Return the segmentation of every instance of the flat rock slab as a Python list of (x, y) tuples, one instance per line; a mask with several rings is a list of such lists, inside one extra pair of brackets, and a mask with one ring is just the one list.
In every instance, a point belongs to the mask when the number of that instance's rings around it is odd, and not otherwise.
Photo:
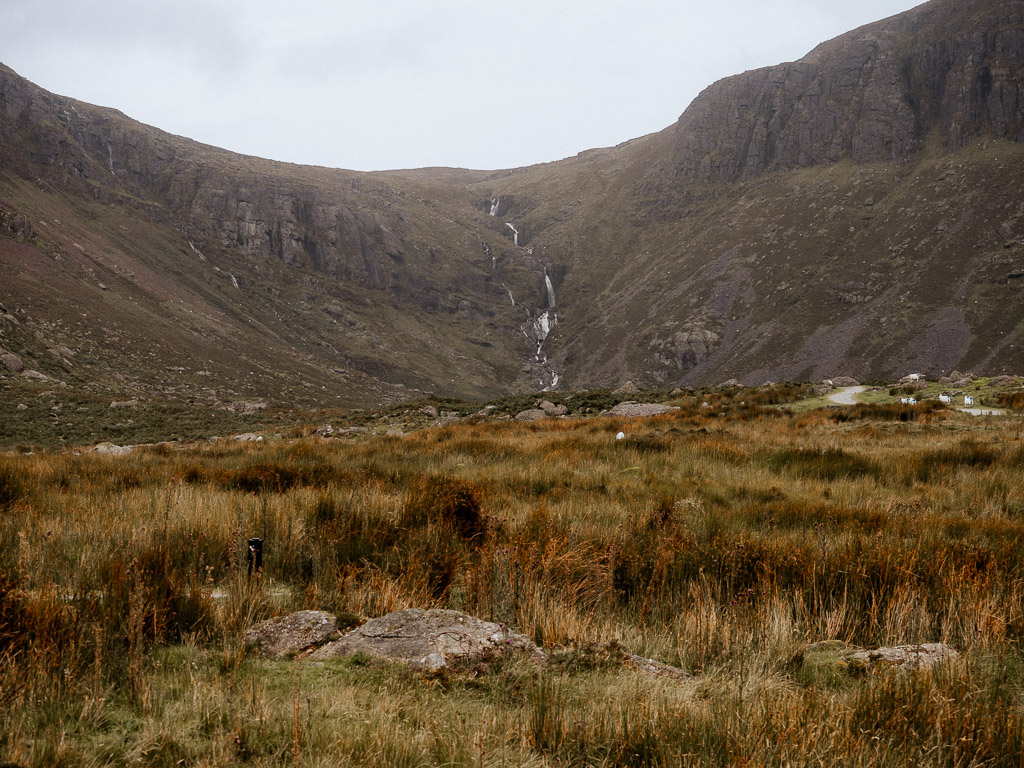
[(943, 643), (920, 644), (886, 647), (856, 652), (848, 656), (848, 661), (851, 665), (886, 666), (908, 670), (929, 668), (944, 661), (954, 659), (959, 655), (955, 649)]
[(436, 609), (406, 609), (371, 620), (337, 640), (318, 649), (309, 658), (316, 660), (324, 660), (363, 652), (376, 657), (405, 662), (416, 668), (433, 670), (456, 664), (471, 664), (485, 659), (497, 651), (524, 651), (542, 661), (544, 657), (539, 648), (526, 636), (509, 631), (498, 624), (487, 622), (457, 611)]
[(672, 411), (679, 410), (678, 407), (661, 404), (645, 403), (620, 403), (608, 411), (608, 415), (631, 418), (636, 417), (646, 417), (658, 415)]
[(262, 622), (246, 630), (244, 637), (246, 643), (255, 647), (270, 658), (290, 658), (318, 647), (338, 636), (335, 615), (322, 611), (301, 611)]
[(628, 653), (624, 653), (623, 663), (627, 666), (638, 670), (649, 676), (681, 680), (693, 679), (693, 675), (679, 668), (651, 659)]

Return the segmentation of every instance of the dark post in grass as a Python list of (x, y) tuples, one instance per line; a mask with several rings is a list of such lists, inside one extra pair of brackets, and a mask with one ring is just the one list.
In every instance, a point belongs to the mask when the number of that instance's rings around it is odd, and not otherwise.
[(250, 580), (254, 571), (258, 573), (262, 570), (263, 543), (263, 539), (259, 538), (250, 538), (248, 541), (248, 575)]

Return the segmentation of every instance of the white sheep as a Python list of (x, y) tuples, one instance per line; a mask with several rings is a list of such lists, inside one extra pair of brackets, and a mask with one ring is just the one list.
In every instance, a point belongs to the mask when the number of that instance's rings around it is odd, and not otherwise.
[(939, 401), (945, 404), (951, 404), (952, 400), (951, 396), (944, 394), (939, 394)]
[(972, 407), (975, 405), (975, 401), (974, 397), (969, 395), (964, 395), (964, 407)]
[(912, 397), (901, 397), (901, 404), (907, 404), (912, 405), (917, 404), (917, 400)]
[(616, 436), (616, 440), (621, 440), (625, 438), (625, 436), (624, 432), (620, 431), (621, 432), (618, 432)]

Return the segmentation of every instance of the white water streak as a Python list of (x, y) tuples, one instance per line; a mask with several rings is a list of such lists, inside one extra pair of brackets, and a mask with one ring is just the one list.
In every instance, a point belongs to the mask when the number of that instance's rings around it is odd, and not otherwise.
[(187, 241), (190, 247), (199, 257), (201, 261), (205, 262), (207, 261), (204, 255), (199, 250), (191, 241), (187, 239)]
[(546, 269), (544, 277), (548, 301), (548, 309), (554, 308), (556, 304), (553, 286)]
[(519, 233), (513, 223), (507, 221), (506, 226), (512, 230), (514, 234), (514, 244), (519, 247)]
[(500, 202), (500, 197), (491, 200), (490, 214), (488, 214), (492, 217), (496, 216), (497, 214)]

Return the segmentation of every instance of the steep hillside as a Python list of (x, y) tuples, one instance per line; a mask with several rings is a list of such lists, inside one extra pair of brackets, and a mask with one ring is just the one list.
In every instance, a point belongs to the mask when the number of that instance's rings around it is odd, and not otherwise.
[(426, 169), (369, 174), (285, 164), (233, 154), (144, 126), (119, 113), (48, 93), (0, 66), (0, 349), (4, 409), (22, 403), (25, 419), (39, 415), (26, 401), (61, 384), (105, 406), (113, 398), (176, 403), (210, 414), (290, 407), (355, 406), (397, 399), (423, 390), (472, 397), (532, 389), (616, 384), (625, 379), (668, 385), (815, 378), (845, 373), (864, 378), (970, 369), (986, 374), (1021, 370), (1024, 320), (1024, 0), (935, 1), (822, 44), (802, 60), (738, 75), (708, 87), (669, 129), (556, 163), (492, 173), (457, 169)]
[[(514, 387), (528, 354), (521, 327), (530, 322), (530, 301), (513, 306), (508, 295), (532, 296), (543, 290), (543, 269), (528, 259), (508, 259), (511, 246), (498, 226), (470, 204), (461, 185), (296, 166), (235, 155), (144, 127), (117, 113), (52, 96), (6, 70), (0, 72), (0, 136), (3, 142), (0, 206), (8, 223), (3, 242), (4, 294), (12, 314), (19, 310), (43, 326), (63, 324), (71, 348), (99, 335), (97, 354), (112, 369), (153, 394), (172, 394), (164, 384), (167, 367), (210, 372), (209, 382), (230, 387), (244, 379), (255, 395), (293, 399), (298, 388), (314, 390), (305, 398), (359, 404), (422, 387), (478, 396)], [(23, 346), (34, 367), (53, 374), (49, 358)], [(120, 325), (128, 328), (128, 339), (110, 339)], [(248, 376), (254, 367), (267, 371), (263, 381)], [(75, 332), (83, 314), (89, 315), (88, 329)]]
[(967, 3), (936, 1), (821, 45), (801, 61), (738, 75), (708, 87), (669, 130), (625, 145), (478, 184), (489, 195), (529, 202), (521, 217), (534, 247), (548, 253), (560, 278), (559, 323), (547, 345), (553, 366), (573, 382), (610, 383), (626, 378), (675, 384), (825, 377), (844, 372), (861, 377), (889, 377), (913, 368), (936, 374), (958, 367), (1000, 372), (1020, 369), (1024, 310), (1024, 228), (1024, 4), (1018, 0), (977, 0)]

